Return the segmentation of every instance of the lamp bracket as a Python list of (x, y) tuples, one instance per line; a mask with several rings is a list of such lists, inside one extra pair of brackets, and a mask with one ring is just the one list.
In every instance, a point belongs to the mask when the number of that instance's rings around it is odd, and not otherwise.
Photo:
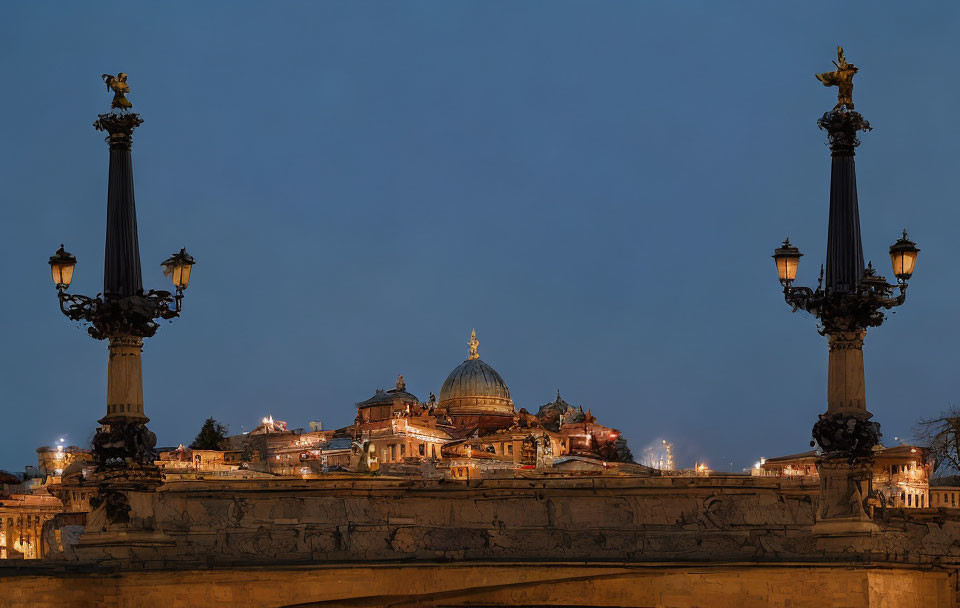
[[(788, 284), (784, 289), (785, 302), (793, 307), (794, 312), (801, 309), (811, 314), (822, 323), (822, 335), (840, 331), (856, 331), (881, 325), (885, 318), (884, 311), (902, 305), (905, 301), (906, 282), (895, 285), (888, 284), (883, 277), (867, 274), (854, 291), (848, 292), (827, 291), (819, 287), (815, 290), (807, 287), (794, 287)], [(893, 296), (893, 290), (899, 287), (899, 295)]]
[(101, 340), (117, 334), (125, 334), (145, 338), (152, 337), (159, 327), (156, 319), (171, 319), (179, 317), (181, 311), (182, 291), (178, 291), (175, 295), (167, 291), (152, 290), (135, 295), (122, 297), (103, 296), (99, 294), (94, 298), (76, 294), (69, 294), (60, 287), (58, 294), (61, 310), (69, 319), (89, 324), (88, 332), (91, 337)]

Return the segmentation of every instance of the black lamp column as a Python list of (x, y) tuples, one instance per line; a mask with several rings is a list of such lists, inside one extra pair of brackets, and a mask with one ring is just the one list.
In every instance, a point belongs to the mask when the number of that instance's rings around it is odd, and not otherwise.
[(194, 259), (184, 250), (163, 262), (164, 273), (172, 277), (176, 292), (143, 290), (135, 203), (131, 148), (133, 131), (143, 122), (138, 114), (128, 111), (131, 104), (122, 94), (129, 92), (124, 73), (121, 80), (110, 78), (116, 93), (113, 112), (99, 115), (93, 127), (106, 133), (110, 151), (103, 286), (103, 294), (94, 298), (67, 293), (77, 260), (62, 248), (49, 260), (63, 313), (70, 319), (86, 323), (91, 337), (109, 342), (107, 410), (93, 441), (101, 492), (94, 502), (94, 529), (103, 521), (113, 524), (126, 524), (131, 518), (127, 494), (148, 491), (160, 484), (160, 473), (154, 463), (156, 438), (146, 425), (149, 420), (144, 414), (141, 358), (143, 339), (153, 336), (159, 327), (157, 320), (179, 317), (183, 292), (189, 281)]
[(815, 532), (826, 536), (868, 533), (875, 529), (872, 519), (872, 508), (882, 498), (872, 490), (872, 454), (882, 435), (866, 406), (863, 358), (863, 343), (868, 328), (880, 326), (885, 318), (884, 311), (903, 304), (908, 280), (912, 273), (918, 249), (904, 236), (890, 250), (898, 283), (893, 285), (877, 274), (871, 263), (864, 268), (854, 154), (859, 142), (858, 133), (872, 129), (850, 102), (852, 76), (857, 70), (843, 58), (842, 49), (838, 49), (840, 60), (837, 72), (818, 75), (823, 84), (836, 85), (841, 77), (846, 78), (846, 98), (842, 82), (840, 104), (817, 120), (819, 128), (827, 131), (831, 154), (830, 206), (825, 271), (821, 268), (820, 281), (816, 289), (793, 286), (801, 253), (787, 241), (774, 252), (786, 302), (795, 310), (804, 309), (820, 321), (820, 331), (829, 341), (827, 408), (814, 426), (811, 445), (818, 444), (823, 452), (818, 464), (821, 482), (821, 491)]

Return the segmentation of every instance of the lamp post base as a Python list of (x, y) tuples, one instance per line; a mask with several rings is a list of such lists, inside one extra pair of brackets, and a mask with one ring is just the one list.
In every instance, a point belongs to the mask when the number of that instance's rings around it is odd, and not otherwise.
[(833, 456), (825, 456), (816, 463), (820, 479), (820, 491), (816, 522), (812, 531), (816, 536), (851, 536), (868, 535), (879, 530), (878, 526), (872, 521), (872, 463), (859, 461), (851, 462), (848, 458)]
[(156, 491), (163, 483), (160, 468), (152, 464), (144, 466), (136, 465), (102, 471), (97, 474), (98, 492), (91, 500), (92, 511), (88, 513), (85, 528), (76, 547), (77, 552), (98, 559), (135, 557), (128, 552), (145, 548), (174, 545), (174, 541), (155, 526), (158, 495)]

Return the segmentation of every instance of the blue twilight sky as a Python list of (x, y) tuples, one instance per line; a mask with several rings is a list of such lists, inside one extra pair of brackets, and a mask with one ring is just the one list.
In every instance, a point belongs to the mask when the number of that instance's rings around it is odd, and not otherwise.
[(410, 390), (425, 399), (466, 356), (469, 330), (477, 327), (481, 357), (503, 374), (517, 406), (532, 410), (561, 394), (625, 433), (636, 454), (658, 437), (674, 441), (681, 465), (703, 459), (715, 468), (739, 470), (761, 457), (805, 450), (816, 414), (825, 408), (826, 345), (810, 317), (791, 313), (782, 300), (770, 254), (787, 234), (805, 253), (799, 279), (813, 284), (825, 250), (830, 156), (815, 121), (836, 99), (812, 74), (830, 69), (838, 41), (861, 70), (856, 80), (855, 105), (873, 125), (857, 155), (865, 255), (889, 275), (887, 249), (905, 225), (922, 250), (908, 303), (881, 328), (870, 332), (865, 352), (869, 403), (888, 440), (909, 435), (914, 419), (958, 402), (956, 240), (960, 81), (956, 76), (960, 5), (829, 2), (235, 2), (7, 3), (0, 10), (0, 202), (0, 272), (5, 288), (0, 370), (3, 418), (0, 467), (15, 470), (36, 462), (34, 449), (65, 435), (69, 443), (85, 444), (105, 409), (106, 348), (59, 313), (46, 259), (62, 241), (80, 259), (73, 290), (92, 295), (101, 289), (108, 148), (90, 124), (111, 102), (99, 74), (128, 71), (135, 108), (144, 118), (133, 148), (145, 287), (167, 288), (158, 263), (185, 244), (198, 261), (181, 317), (148, 341), (143, 356), (146, 411), (162, 446), (190, 441), (207, 415), (227, 422), (234, 433), (251, 429), (268, 412), (296, 427), (320, 419), (328, 429), (353, 421), (353, 404), (404, 374)]

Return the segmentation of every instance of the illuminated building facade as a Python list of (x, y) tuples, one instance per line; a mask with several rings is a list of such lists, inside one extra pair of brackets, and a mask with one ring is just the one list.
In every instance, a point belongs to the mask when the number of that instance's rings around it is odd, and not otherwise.
[[(933, 503), (929, 488), (933, 465), (929, 449), (905, 444), (888, 448), (880, 446), (875, 447), (872, 462), (874, 487), (885, 506), (899, 508), (920, 508), (939, 505)], [(820, 456), (815, 450), (803, 453), (775, 458), (765, 459), (752, 471), (754, 475), (764, 477), (775, 477), (800, 480), (817, 480), (819, 476), (816, 464)]]
[(533, 469), (546, 470), (563, 458), (577, 456), (581, 465), (597, 470), (608, 468), (610, 463), (629, 462), (631, 458), (619, 431), (599, 424), (589, 410), (585, 413), (565, 402), (558, 393), (556, 401), (540, 407), (536, 416), (523, 408), (516, 410), (507, 385), (498, 372), (479, 358), (479, 343), (475, 331), (470, 336), (468, 358), (455, 368), (443, 382), (438, 400), (431, 392), (426, 404), (407, 390), (404, 377), (399, 375), (395, 389), (377, 390), (372, 397), (356, 404), (357, 413), (353, 427), (340, 431), (353, 437), (356, 459), (351, 465), (352, 470), (459, 478)]
[(956, 477), (933, 479), (929, 488), (929, 506), (935, 508), (952, 509), (956, 509), (960, 508), (960, 480)]

